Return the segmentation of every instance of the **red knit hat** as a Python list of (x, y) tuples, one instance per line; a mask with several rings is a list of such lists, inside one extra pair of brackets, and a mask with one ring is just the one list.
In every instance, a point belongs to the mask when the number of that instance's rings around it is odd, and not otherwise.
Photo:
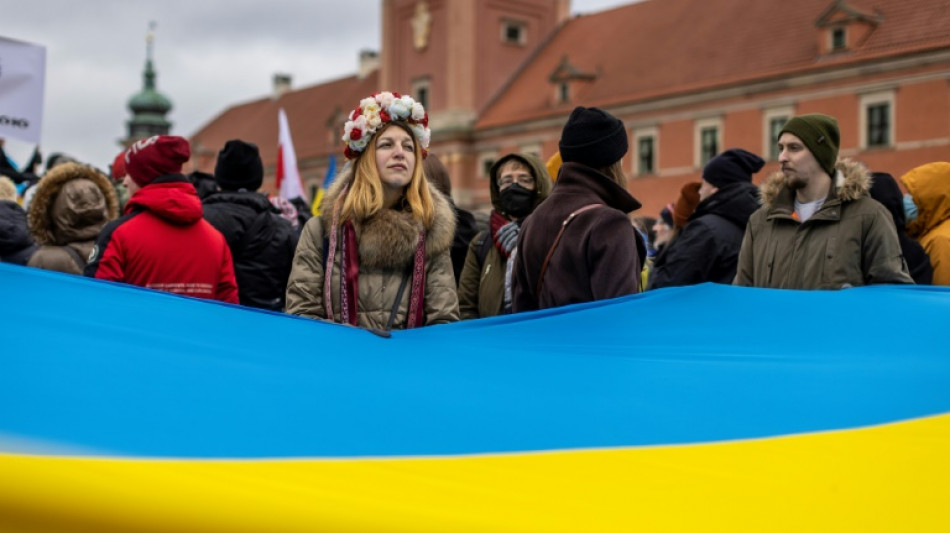
[(183, 164), (190, 159), (190, 146), (186, 139), (176, 136), (153, 136), (153, 137), (135, 142), (125, 153), (125, 166), (129, 176), (139, 187), (144, 187), (160, 176), (171, 174), (180, 173)]
[(113, 181), (118, 182), (122, 180), (127, 175), (125, 161), (125, 156), (126, 152), (122, 151), (116, 156), (111, 167), (111, 175)]

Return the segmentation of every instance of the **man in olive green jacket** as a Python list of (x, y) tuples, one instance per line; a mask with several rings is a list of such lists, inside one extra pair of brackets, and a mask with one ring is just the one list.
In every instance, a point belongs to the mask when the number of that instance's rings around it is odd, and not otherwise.
[(862, 164), (846, 160), (837, 161), (840, 136), (836, 119), (825, 115), (812, 114), (792, 118), (782, 129), (778, 141), (782, 171), (769, 177), (761, 187), (762, 205), (750, 218), (740, 251), (735, 285), (795, 289), (835, 289), (872, 284), (896, 284), (913, 283), (902, 255), (893, 221), (884, 207), (869, 196), (870, 174)]
[(479, 233), (472, 239), (459, 280), (458, 294), (461, 319), (481, 318), (510, 313), (510, 300), (507, 310), (505, 303), (506, 291), (510, 295), (512, 277), (509, 273), (508, 263), (516, 245), (521, 223), (550, 194), (552, 184), (546, 169), (537, 158), (530, 155), (511, 153), (495, 162), (490, 171), (490, 195), (493, 207), (487, 230)]

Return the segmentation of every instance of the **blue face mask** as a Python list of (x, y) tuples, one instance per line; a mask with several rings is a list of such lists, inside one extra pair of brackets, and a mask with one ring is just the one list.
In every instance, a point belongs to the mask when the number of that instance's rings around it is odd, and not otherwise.
[(903, 207), (905, 215), (906, 220), (905, 224), (909, 224), (915, 220), (918, 216), (918, 209), (916, 205), (913, 200), (913, 197), (909, 194), (905, 194), (903, 197)]

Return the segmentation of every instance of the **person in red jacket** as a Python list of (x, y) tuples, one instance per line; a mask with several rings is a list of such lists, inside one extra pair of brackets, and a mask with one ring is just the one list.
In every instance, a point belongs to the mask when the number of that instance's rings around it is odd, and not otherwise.
[(203, 219), (202, 205), (194, 187), (181, 172), (181, 167), (191, 157), (188, 141), (178, 136), (155, 136), (135, 143), (125, 152), (126, 176), (124, 182), (131, 194), (122, 217), (108, 224), (102, 229), (84, 272), (88, 277), (131, 284), (199, 298), (214, 299), (237, 304), (239, 300), (230, 249), (221, 233)]

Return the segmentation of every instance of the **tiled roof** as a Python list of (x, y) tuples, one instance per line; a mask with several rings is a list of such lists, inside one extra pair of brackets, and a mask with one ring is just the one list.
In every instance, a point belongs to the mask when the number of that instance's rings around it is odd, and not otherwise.
[[(360, 99), (377, 91), (378, 70), (362, 79), (353, 76), (288, 92), (278, 99), (266, 98), (232, 106), (210, 121), (191, 137), (192, 146), (215, 153), (222, 148), (227, 140), (238, 138), (258, 145), (265, 166), (275, 165), (278, 141), (278, 111), (282, 107), (287, 115), (298, 160), (323, 156), (342, 151), (342, 145), (334, 146), (328, 142), (328, 121), (337, 109), (345, 115), (355, 108)], [(213, 158), (211, 163), (202, 165), (200, 169), (209, 172), (213, 171)], [(338, 135), (342, 136), (342, 121), (335, 125)]]
[[(950, 46), (950, 0), (849, 0), (844, 3), (862, 12), (881, 14), (883, 20), (864, 43), (849, 52), (819, 58), (817, 20), (833, 4), (832, 0), (649, 0), (590, 15), (578, 16), (568, 21), (481, 116), (476, 126), (480, 129), (554, 116), (566, 116), (574, 105), (610, 106), (761, 79), (780, 77), (798, 72), (833, 67), (881, 57)], [(577, 84), (578, 91), (569, 104), (553, 106), (548, 96), (555, 90), (548, 79), (567, 55), (572, 66), (584, 71), (599, 73), (595, 82)]]

